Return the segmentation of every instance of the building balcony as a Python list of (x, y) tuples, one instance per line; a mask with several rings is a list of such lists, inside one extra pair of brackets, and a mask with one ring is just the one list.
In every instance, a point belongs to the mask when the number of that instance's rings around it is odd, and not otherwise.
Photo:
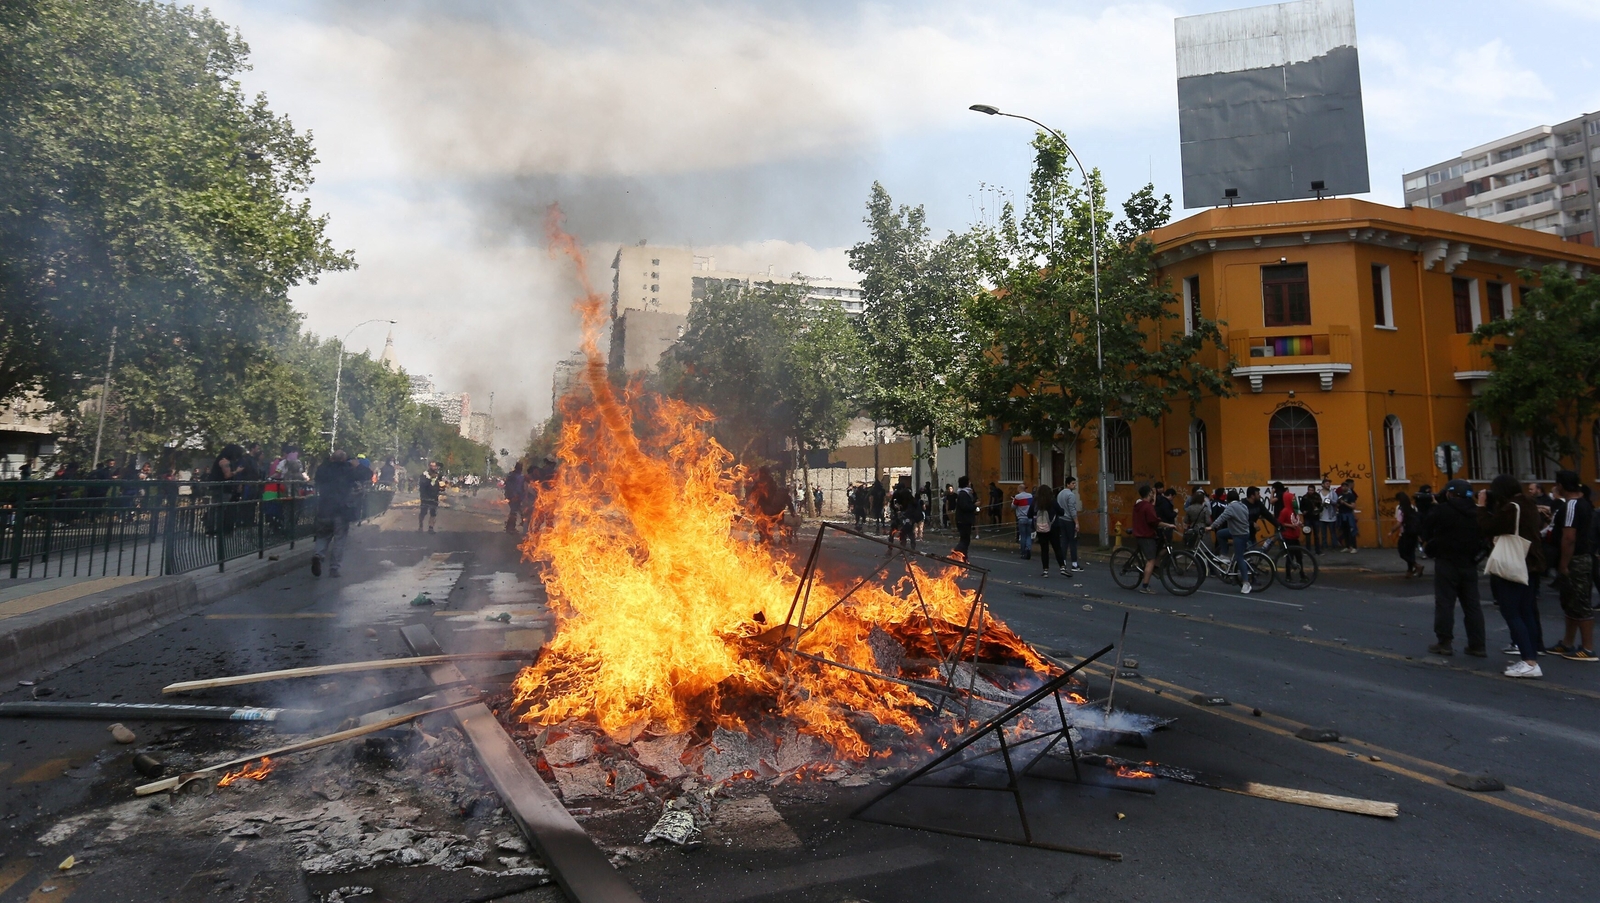
[(1488, 379), (1492, 375), (1494, 367), (1489, 357), (1490, 350), (1504, 350), (1510, 346), (1502, 340), (1497, 340), (1492, 344), (1472, 344), (1470, 334), (1455, 334), (1450, 336), (1452, 365), (1455, 377), (1458, 381), (1469, 382)]
[(1252, 392), (1262, 392), (1265, 377), (1313, 374), (1319, 376), (1322, 391), (1331, 391), (1334, 376), (1350, 373), (1353, 366), (1349, 326), (1302, 327), (1233, 328), (1228, 330), (1227, 343), (1233, 362), (1232, 375), (1249, 380)]

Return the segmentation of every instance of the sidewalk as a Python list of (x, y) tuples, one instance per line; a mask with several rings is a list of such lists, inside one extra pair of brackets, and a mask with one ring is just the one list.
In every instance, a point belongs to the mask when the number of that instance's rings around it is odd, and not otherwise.
[(143, 635), (212, 602), (305, 565), (311, 554), (311, 542), (302, 542), (292, 551), (285, 545), (268, 550), (266, 559), (236, 559), (223, 574), (209, 569), (174, 576), (66, 577), (0, 582), (0, 686), (66, 666)]

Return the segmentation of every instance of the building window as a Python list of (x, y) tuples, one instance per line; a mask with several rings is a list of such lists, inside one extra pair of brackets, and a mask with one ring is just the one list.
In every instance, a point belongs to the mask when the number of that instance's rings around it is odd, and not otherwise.
[(1193, 419), (1190, 424), (1189, 435), (1190, 483), (1201, 484), (1209, 482), (1208, 470), (1207, 429), (1205, 422), (1200, 419)]
[(1201, 318), (1200, 281), (1198, 274), (1183, 279), (1184, 325), (1185, 334), (1192, 334), (1196, 325)]
[(1421, 190), (1427, 187), (1427, 179), (1425, 175), (1420, 175), (1405, 180), (1403, 188), (1407, 191)]
[(1398, 417), (1391, 414), (1385, 418), (1383, 426), (1384, 443), (1386, 455), (1386, 479), (1392, 481), (1403, 481), (1407, 479), (1406, 474), (1403, 428)]
[(1428, 174), (1428, 182), (1430, 185), (1439, 183), (1442, 179), (1442, 173), (1439, 171), (1435, 171)]
[(1375, 325), (1382, 327), (1394, 327), (1390, 269), (1387, 265), (1373, 264), (1371, 267)]
[(659, 266), (660, 262), (660, 259), (651, 259), (651, 266)]
[(1269, 454), (1272, 479), (1288, 482), (1317, 482), (1321, 477), (1318, 425), (1315, 418), (1306, 408), (1291, 406), (1280, 409), (1274, 414), (1269, 424)]
[(1131, 429), (1128, 423), (1121, 419), (1108, 417), (1105, 421), (1106, 429), (1106, 451), (1109, 468), (1115, 482), (1124, 483), (1133, 481), (1133, 462)]
[(1509, 318), (1512, 299), (1509, 284), (1494, 282), (1489, 282), (1487, 286), (1489, 317), (1490, 321), (1497, 321)]
[(1306, 264), (1262, 266), (1264, 324), (1268, 327), (1310, 325), (1308, 269)]
[(1469, 480), (1485, 481), (1489, 479), (1487, 464), (1484, 454), (1486, 438), (1491, 442), (1493, 437), (1486, 437), (1481, 426), (1481, 420), (1475, 412), (1467, 416), (1464, 425), (1464, 450), (1466, 461), (1466, 475)]
[(1455, 330), (1457, 334), (1471, 333), (1478, 325), (1479, 315), (1477, 308), (1477, 291), (1476, 280), (1456, 277), (1452, 279)]
[(1025, 477), (1025, 454), (1024, 443), (1015, 441), (1009, 431), (1002, 434), (1001, 439), (1004, 444), (1003, 455), (1003, 464), (1001, 480), (1008, 482), (1022, 482)]

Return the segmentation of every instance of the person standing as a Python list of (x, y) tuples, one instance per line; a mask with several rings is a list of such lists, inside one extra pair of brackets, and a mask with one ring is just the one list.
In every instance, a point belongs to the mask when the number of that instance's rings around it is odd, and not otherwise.
[(869, 490), (868, 497), (872, 516), (876, 523), (878, 533), (882, 534), (884, 530), (884, 521), (885, 505), (888, 494), (883, 482), (884, 477), (880, 476), (875, 478)]
[(1161, 557), (1161, 530), (1176, 528), (1174, 524), (1163, 520), (1155, 503), (1157, 496), (1153, 487), (1148, 483), (1137, 486), (1139, 499), (1135, 504), (1132, 516), (1132, 530), (1138, 550), (1145, 560), (1141, 582), (1137, 592), (1144, 594), (1155, 594), (1150, 584), (1152, 574)]
[(819, 486), (813, 488), (813, 498), (814, 512), (817, 517), (821, 519), (823, 512), (824, 490)]
[(1324, 548), (1321, 539), (1321, 532), (1319, 525), (1323, 508), (1323, 497), (1315, 487), (1308, 486), (1301, 498), (1301, 511), (1303, 519), (1307, 527), (1306, 531), (1310, 546), (1315, 554), (1322, 555)]
[(422, 532), (425, 521), (428, 533), (434, 533), (440, 499), (447, 483), (440, 470), (439, 461), (430, 461), (426, 471), (419, 478), (418, 484), (419, 496), (419, 509), (418, 532)]
[(379, 472), (378, 480), (380, 486), (384, 488), (393, 489), (395, 485), (395, 478), (396, 472), (395, 461), (392, 456), (387, 456)]
[(1355, 506), (1358, 500), (1358, 496), (1353, 479), (1347, 479), (1341, 486), (1337, 495), (1338, 524), (1346, 552), (1353, 554), (1357, 552), (1358, 538), (1357, 510)]
[(1205, 530), (1212, 525), (1212, 510), (1208, 499), (1203, 489), (1195, 488), (1184, 509), (1186, 545), (1192, 548), (1202, 537)]
[(1286, 549), (1300, 547), (1304, 531), (1304, 523), (1293, 493), (1283, 483), (1274, 484), (1277, 497), (1276, 505), (1277, 509), (1276, 516), (1277, 531)]
[(959, 538), (955, 550), (959, 554), (960, 560), (966, 560), (976, 520), (978, 507), (976, 495), (967, 476), (958, 477), (958, 487), (955, 492), (951, 503), (954, 522)]
[(1031, 554), (1034, 537), (1034, 530), (1031, 518), (1033, 495), (1024, 487), (1020, 487), (1011, 501), (1017, 528), (1017, 533), (1022, 560), (1031, 560)]
[(1338, 545), (1337, 531), (1338, 517), (1337, 495), (1331, 487), (1331, 480), (1323, 478), (1317, 491), (1319, 498), (1319, 514), (1315, 525), (1319, 548), (1331, 549)]
[(339, 577), (343, 554), (349, 532), (351, 509), (358, 487), (359, 474), (344, 450), (334, 450), (328, 461), (317, 467), (313, 482), (317, 490), (315, 536), (311, 568), (312, 575), (320, 577), (326, 560), (330, 577)]
[(1556, 473), (1557, 494), (1554, 498), (1552, 537), (1559, 552), (1556, 580), (1565, 621), (1564, 639), (1549, 651), (1573, 661), (1595, 662), (1593, 631), (1594, 613), (1592, 602), (1593, 577), (1592, 568), (1593, 558), (1592, 535), (1594, 512), (1590, 500), (1585, 497), (1579, 476), (1575, 471), (1561, 470)]
[(1424, 570), (1417, 562), (1416, 556), (1419, 536), (1420, 516), (1406, 492), (1396, 492), (1395, 498), (1396, 504), (1395, 525), (1390, 534), (1391, 537), (1398, 536), (1398, 553), (1407, 566), (1407, 577), (1423, 576)]
[(1054, 533), (1057, 523), (1061, 516), (1061, 509), (1057, 503), (1055, 491), (1047, 485), (1041, 484), (1032, 495), (1032, 507), (1029, 516), (1034, 525), (1035, 539), (1040, 553), (1043, 578), (1050, 577), (1050, 559), (1052, 550), (1056, 550), (1059, 564), (1060, 556)]
[(1426, 526), (1429, 557), (1435, 561), (1434, 579), (1436, 643), (1427, 647), (1430, 654), (1453, 656), (1454, 610), (1458, 600), (1463, 610), (1463, 619), (1467, 635), (1467, 655), (1486, 657), (1486, 636), (1479, 592), (1476, 558), (1484, 544), (1470, 485), (1466, 480), (1454, 479), (1446, 484), (1444, 497), (1435, 507)]
[[(1424, 483), (1419, 488), (1412, 500), (1416, 511), (1418, 525), (1425, 524), (1429, 514), (1436, 503), (1436, 499), (1431, 484)], [(1417, 551), (1419, 559), (1426, 559), (1426, 553), (1421, 546), (1420, 525), (1419, 527), (1419, 547)]]
[(1525, 560), (1528, 573), (1528, 581), (1524, 585), (1492, 573), (1489, 578), (1490, 588), (1508, 628), (1513, 645), (1505, 650), (1520, 657), (1502, 672), (1511, 678), (1538, 678), (1544, 676), (1536, 658), (1544, 652), (1542, 629), (1537, 608), (1538, 583), (1545, 566), (1539, 541), (1538, 514), (1535, 503), (1524, 493), (1513, 476), (1502, 474), (1494, 479), (1488, 491), (1478, 497), (1478, 523), (1483, 535), (1493, 538), (1505, 535), (1517, 535), (1529, 542)]
[(503, 495), (507, 502), (508, 516), (505, 525), (505, 532), (515, 535), (518, 531), (526, 480), (523, 468), (523, 463), (520, 459), (514, 465), (513, 469), (504, 480)]
[(1241, 594), (1249, 594), (1252, 590), (1249, 565), (1245, 555), (1250, 546), (1253, 527), (1249, 505), (1240, 500), (1237, 490), (1229, 490), (1226, 494), (1226, 504), (1221, 513), (1212, 520), (1217, 530), (1217, 543), (1220, 549), (1225, 543), (1230, 544), (1236, 573), (1241, 582)]
[(1057, 550), (1063, 576), (1068, 576), (1071, 571), (1083, 571), (1079, 558), (1078, 537), (1078, 517), (1081, 512), (1081, 501), (1076, 488), (1076, 478), (1070, 475), (1065, 478), (1064, 486), (1057, 495), (1057, 505), (1061, 509), (1061, 513), (1057, 535)]
[(998, 525), (1001, 521), (1001, 513), (1004, 502), (1004, 496), (1002, 491), (995, 482), (991, 481), (988, 490), (988, 514), (991, 525)]
[(901, 545), (912, 549), (916, 548), (917, 515), (921, 506), (920, 495), (913, 491), (908, 478), (902, 478), (890, 500), (892, 508), (892, 524), (893, 536)]

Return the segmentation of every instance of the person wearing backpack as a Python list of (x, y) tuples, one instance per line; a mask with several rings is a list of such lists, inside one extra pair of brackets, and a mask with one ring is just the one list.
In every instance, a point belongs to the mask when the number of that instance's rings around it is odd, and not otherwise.
[(1058, 562), (1060, 558), (1060, 550), (1056, 547), (1054, 529), (1063, 512), (1056, 499), (1056, 493), (1050, 486), (1041, 484), (1033, 494), (1032, 505), (1029, 515), (1033, 524), (1043, 570), (1042, 576), (1047, 579), (1050, 575), (1050, 552), (1056, 550)]

